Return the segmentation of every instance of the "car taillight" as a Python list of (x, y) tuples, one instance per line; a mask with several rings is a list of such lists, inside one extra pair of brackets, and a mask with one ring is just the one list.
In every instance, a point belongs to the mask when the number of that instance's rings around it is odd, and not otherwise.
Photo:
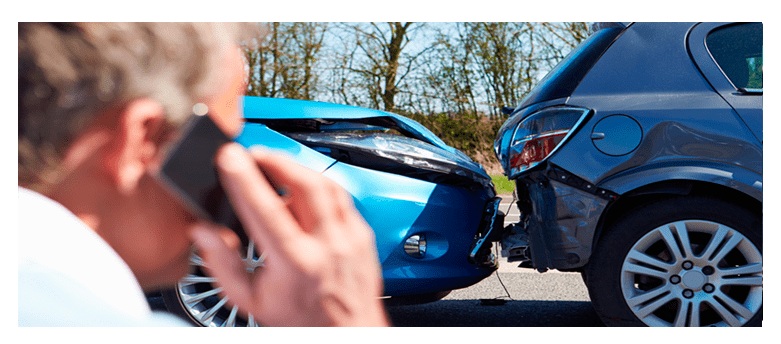
[(519, 123), (514, 132), (509, 151), (509, 166), (508, 177), (513, 180), (521, 173), (532, 168), (549, 157), (564, 143), (571, 133), (585, 118), (589, 112), (588, 109), (569, 107), (553, 107), (544, 109), (530, 115)]

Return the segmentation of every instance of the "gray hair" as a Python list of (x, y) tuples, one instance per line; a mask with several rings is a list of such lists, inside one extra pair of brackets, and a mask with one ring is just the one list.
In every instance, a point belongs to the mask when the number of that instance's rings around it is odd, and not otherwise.
[(105, 109), (123, 105), (133, 100), (146, 97), (154, 99), (164, 106), (169, 123), (179, 125), (189, 115), (193, 104), (216, 93), (215, 81), (223, 70), (219, 67), (231, 47), (237, 47), (241, 41), (258, 35), (260, 31), (257, 24), (193, 23), (19, 23), (19, 185), (30, 187), (49, 184), (56, 180), (56, 171), (67, 149), (75, 138)]

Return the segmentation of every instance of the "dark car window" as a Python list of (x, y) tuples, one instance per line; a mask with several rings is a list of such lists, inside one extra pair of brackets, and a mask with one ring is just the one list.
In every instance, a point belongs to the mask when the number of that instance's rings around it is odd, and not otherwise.
[(717, 29), (710, 33), (705, 40), (708, 49), (716, 62), (735, 87), (741, 89), (762, 89), (763, 43), (762, 23), (747, 23), (733, 25)]

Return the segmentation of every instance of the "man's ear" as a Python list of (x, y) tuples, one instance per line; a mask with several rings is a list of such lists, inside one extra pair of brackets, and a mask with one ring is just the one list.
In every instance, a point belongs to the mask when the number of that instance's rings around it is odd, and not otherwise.
[(160, 133), (165, 123), (165, 113), (163, 107), (156, 101), (147, 98), (143, 98), (132, 101), (120, 110), (118, 119), (113, 128), (114, 133), (105, 162), (105, 167), (118, 190), (122, 193), (132, 193), (136, 190), (139, 181), (153, 162), (161, 144), (159, 137)]

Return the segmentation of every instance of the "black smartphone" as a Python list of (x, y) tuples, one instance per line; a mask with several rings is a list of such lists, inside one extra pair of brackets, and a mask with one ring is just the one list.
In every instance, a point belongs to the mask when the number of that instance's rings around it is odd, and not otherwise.
[(237, 217), (228, 200), (219, 180), (214, 159), (217, 150), (223, 145), (233, 141), (214, 122), (208, 115), (193, 115), (183, 126), (179, 137), (170, 147), (160, 169), (157, 174), (157, 178), (195, 215), (230, 228), (238, 234), (242, 241), (246, 241), (246, 236)]

